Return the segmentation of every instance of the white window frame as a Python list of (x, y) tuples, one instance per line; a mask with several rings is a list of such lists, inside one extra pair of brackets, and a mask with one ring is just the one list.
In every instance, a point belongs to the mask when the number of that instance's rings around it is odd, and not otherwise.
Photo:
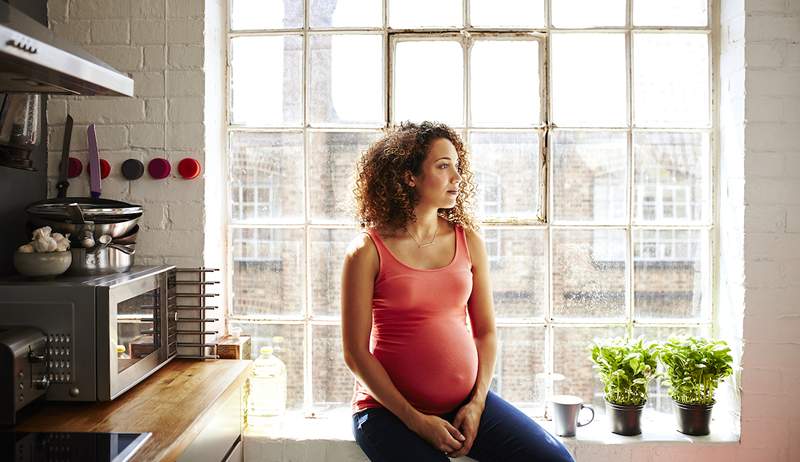
[[(711, 244), (707, 246), (711, 272), (705, 290), (712, 294), (711, 318), (684, 322), (672, 320), (649, 323), (636, 322), (637, 327), (645, 326), (714, 328), (712, 322), (716, 315), (716, 294), (711, 291), (713, 281), (717, 280), (718, 263), (715, 257), (716, 219), (716, 201), (714, 195), (718, 178), (714, 167), (718, 150), (716, 141), (717, 109), (713, 103), (716, 92), (714, 84), (718, 60), (714, 53), (718, 33), (713, 28), (713, 14), (719, 2), (709, 0), (707, 27), (632, 27), (632, 0), (627, 1), (626, 24), (620, 27), (558, 29), (551, 27), (550, 0), (545, 0), (545, 27), (533, 29), (479, 29), (468, 26), (446, 29), (395, 30), (388, 28), (388, 0), (383, 0), (383, 26), (356, 28), (318, 28), (313, 32), (348, 33), (382, 33), (385, 49), (385, 96), (386, 126), (392, 119), (392, 88), (391, 49), (394, 38), (419, 36), (434, 39), (438, 36), (459, 35), (468, 39), (470, 35), (489, 37), (541, 37), (545, 46), (540, 52), (543, 69), (541, 80), (543, 135), (540, 139), (541, 155), (541, 197), (537, 220), (519, 220), (511, 218), (484, 217), (484, 228), (536, 228), (545, 231), (548, 297), (549, 303), (543, 319), (497, 319), (497, 327), (544, 327), (546, 331), (544, 348), (546, 385), (545, 397), (552, 395), (554, 372), (554, 327), (624, 327), (629, 335), (633, 329), (633, 232), (641, 228), (662, 228), (699, 229), (708, 233)], [(548, 217), (547, 209), (552, 209), (552, 198), (548, 192), (552, 187), (552, 167), (548, 161), (550, 155), (549, 134), (554, 129), (585, 129), (585, 127), (555, 127), (549, 120), (553, 103), (549, 95), (551, 74), (547, 68), (550, 30), (562, 32), (624, 32), (626, 45), (627, 85), (627, 127), (607, 127), (608, 130), (625, 131), (628, 137), (627, 224), (594, 225), (552, 222)], [(632, 39), (634, 31), (650, 33), (691, 32), (709, 35), (709, 97), (710, 119), (708, 127), (686, 128), (710, 134), (712, 150), (709, 159), (709, 171), (714, 173), (709, 180), (707, 221), (699, 224), (677, 225), (667, 223), (633, 224), (635, 191), (631, 188), (635, 165), (632, 143), (634, 133), (643, 128), (633, 126)], [(625, 229), (627, 240), (625, 260), (627, 264), (625, 293), (627, 311), (626, 320), (597, 323), (589, 319), (571, 320), (556, 320), (553, 316), (552, 263), (553, 259), (552, 232), (561, 229)], [(338, 128), (327, 126), (314, 127), (309, 124), (308, 95), (309, 37), (309, 0), (303, 0), (305, 21), (302, 29), (273, 29), (261, 31), (231, 31), (229, 13), (227, 34), (228, 56), (232, 37), (249, 35), (300, 35), (304, 36), (303, 85), (302, 101), (304, 114), (303, 126), (281, 127), (244, 127), (231, 125), (231, 108), (230, 79), (227, 79), (227, 140), (234, 131), (303, 131), (305, 143), (305, 191), (308, 191), (309, 135), (316, 131), (329, 131)], [(307, 415), (312, 414), (312, 326), (334, 326), (339, 324), (338, 318), (313, 316), (310, 312), (310, 279), (305, 275), (306, 302), (301, 315), (294, 320), (283, 316), (261, 316), (257, 321), (267, 324), (303, 324), (305, 333), (304, 370), (304, 405)], [(228, 243), (234, 229), (254, 226), (281, 228), (302, 229), (306, 238), (306, 272), (310, 267), (310, 234), (313, 229), (353, 229), (353, 223), (313, 223), (309, 216), (309, 201), (305, 200), (305, 220), (291, 223), (281, 220), (234, 224), (228, 211)], [(465, 127), (455, 127), (468, 139), (471, 127), (469, 101), (469, 53), (465, 48)], [(464, 23), (469, 24), (470, 13), (467, 0), (462, 2)], [(356, 129), (365, 131), (382, 127), (364, 125)], [(255, 321), (253, 316), (229, 318), (244, 321)], [(233, 262), (230, 244), (227, 250), (228, 263)], [(683, 130), (679, 127), (668, 127), (664, 131)], [(344, 131), (355, 129), (350, 126), (339, 128)], [(231, 307), (232, 292), (226, 297)], [(227, 69), (229, 77), (231, 64), (228, 58)], [(592, 126), (591, 131), (604, 128)], [(227, 274), (229, 283), (234, 275)], [(232, 3), (228, 0), (228, 12)], [(494, 131), (498, 127), (486, 127)]]

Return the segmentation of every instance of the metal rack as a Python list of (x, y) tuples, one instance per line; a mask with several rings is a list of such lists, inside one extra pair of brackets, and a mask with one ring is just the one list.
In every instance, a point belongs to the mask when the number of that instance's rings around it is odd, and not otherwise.
[(174, 337), (177, 357), (199, 359), (218, 359), (216, 338), (218, 331), (207, 326), (220, 320), (214, 317), (209, 317), (209, 313), (219, 307), (208, 302), (220, 295), (211, 291), (220, 281), (209, 281), (207, 276), (220, 270), (215, 268), (197, 267), (199, 268), (176, 268), (170, 273), (169, 284), (170, 317), (175, 320), (175, 331), (169, 331), (170, 347)]

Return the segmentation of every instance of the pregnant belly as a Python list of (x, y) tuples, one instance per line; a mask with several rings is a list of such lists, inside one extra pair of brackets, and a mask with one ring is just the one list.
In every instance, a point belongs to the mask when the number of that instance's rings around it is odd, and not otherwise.
[(373, 354), (381, 362), (394, 384), (401, 393), (414, 407), (422, 412), (432, 414), (441, 414), (452, 410), (468, 397), (475, 383), (477, 375), (478, 358), (474, 341), (463, 325), (432, 327), (419, 331), (411, 338), (402, 339), (378, 338)]

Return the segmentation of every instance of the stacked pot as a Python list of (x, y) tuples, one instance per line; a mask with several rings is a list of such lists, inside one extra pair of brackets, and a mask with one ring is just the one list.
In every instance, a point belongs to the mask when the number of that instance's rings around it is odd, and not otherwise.
[(128, 271), (134, 263), (135, 243), (139, 227), (137, 223), (143, 212), (142, 206), (107, 199), (80, 197), (68, 197), (35, 202), (26, 208), (30, 226), (34, 228), (49, 226), (55, 231), (69, 236), (71, 242), (72, 264), (66, 273), (74, 275), (89, 275), (108, 274)]

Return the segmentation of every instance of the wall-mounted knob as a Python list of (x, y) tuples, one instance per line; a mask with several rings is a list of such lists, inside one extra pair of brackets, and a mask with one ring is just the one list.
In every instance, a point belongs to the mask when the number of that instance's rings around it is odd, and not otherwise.
[(169, 176), (171, 170), (171, 166), (168, 160), (163, 158), (156, 158), (151, 160), (148, 164), (148, 174), (155, 179), (163, 179)]
[(190, 158), (184, 158), (179, 162), (178, 167), (179, 174), (186, 179), (193, 179), (199, 176), (201, 172), (201, 167), (200, 163), (196, 159)]
[(78, 159), (73, 157), (69, 157), (68, 162), (68, 178), (74, 178), (80, 175), (83, 169), (83, 163)]
[(144, 171), (144, 166), (142, 162), (136, 159), (128, 159), (123, 162), (121, 169), (124, 177), (129, 180), (134, 180), (138, 179), (143, 175)]
[[(111, 166), (109, 162), (108, 161), (104, 159), (100, 159), (100, 173), (101, 179), (105, 179), (109, 175), (111, 170)], [(90, 169), (87, 168), (86, 171), (87, 175), (90, 175)]]

